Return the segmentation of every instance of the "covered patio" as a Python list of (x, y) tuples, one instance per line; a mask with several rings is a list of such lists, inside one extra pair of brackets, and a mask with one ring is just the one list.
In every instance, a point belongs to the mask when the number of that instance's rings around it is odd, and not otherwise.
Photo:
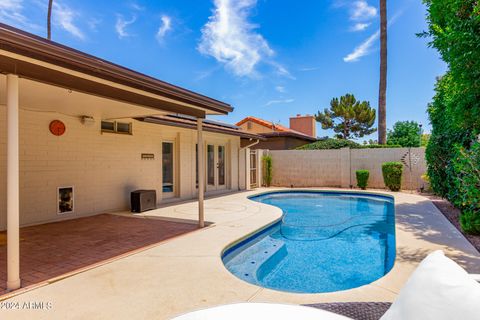
[[(22, 288), (50, 282), (70, 274), (80, 272), (149, 248), (158, 243), (181, 236), (198, 229), (197, 224), (193, 223), (172, 222), (164, 220), (122, 216), (110, 214), (103, 214), (94, 216), (21, 228), (20, 233), (20, 277), (22, 281)], [(5, 241), (0, 242), (0, 295), (7, 293), (6, 281), (7, 277), (7, 249)], [(5, 238), (6, 234), (0, 232), (0, 240)]]
[[(6, 244), (0, 248), (0, 293), (17, 289), (101, 260), (193, 230), (197, 226), (106, 216), (84, 218), (91, 215), (128, 209), (130, 191), (143, 188), (157, 190), (162, 200), (162, 160), (163, 144), (176, 145), (169, 155), (178, 162), (177, 169), (169, 171), (175, 187), (171, 187), (172, 197), (196, 198), (199, 204), (196, 219), (198, 227), (204, 227), (203, 201), (205, 190), (205, 170), (198, 170), (196, 187), (192, 169), (179, 178), (179, 166), (203, 168), (205, 164), (203, 122), (207, 115), (229, 113), (234, 109), (227, 104), (173, 85), (0, 23), (0, 119), (7, 130), (0, 132), (0, 142), (5, 148), (0, 158), (0, 175), (3, 182), (0, 191), (0, 230), (6, 230)], [(138, 123), (136, 118), (183, 114), (192, 118), (196, 126), (188, 132), (156, 128), (151, 124)], [(221, 143), (229, 144), (232, 155), (238, 155), (239, 138), (227, 140), (223, 135)], [(186, 149), (188, 140), (188, 157), (180, 156), (180, 149)], [(19, 226), (37, 225), (57, 221), (64, 222), (24, 228)], [(229, 181), (229, 185), (239, 188), (239, 182)], [(132, 230), (121, 229), (133, 223)], [(178, 189), (181, 182), (188, 190)], [(64, 221), (75, 218), (83, 218), (76, 221)], [(195, 157), (195, 144), (199, 145)], [(120, 227), (116, 222), (124, 220)], [(105, 130), (104, 125), (113, 125)]]

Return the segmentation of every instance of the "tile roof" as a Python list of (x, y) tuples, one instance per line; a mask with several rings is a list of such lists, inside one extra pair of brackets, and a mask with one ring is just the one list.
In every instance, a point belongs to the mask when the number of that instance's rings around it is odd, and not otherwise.
[[(313, 139), (316, 140), (316, 138), (310, 136), (303, 133), (272, 122), (259, 118), (251, 116), (249, 116), (236, 123), (236, 126), (240, 126), (245, 123), (249, 121), (251, 121), (260, 125), (268, 128), (272, 130), (272, 134), (274, 132), (279, 132), (286, 133), (287, 136), (289, 133), (298, 137), (303, 137), (309, 140)], [(264, 134), (269, 136), (269, 133)]]

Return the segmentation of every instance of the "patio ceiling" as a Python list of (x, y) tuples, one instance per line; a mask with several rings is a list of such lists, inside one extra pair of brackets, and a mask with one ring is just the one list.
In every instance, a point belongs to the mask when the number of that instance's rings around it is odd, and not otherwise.
[[(19, 99), (20, 109), (33, 111), (57, 113), (76, 117), (87, 116), (103, 120), (139, 117), (149, 115), (159, 115), (166, 114), (167, 112), (159, 110), (92, 95), (38, 82), (21, 78), (19, 80)], [(0, 104), (5, 104), (6, 96), (6, 75), (0, 75)]]

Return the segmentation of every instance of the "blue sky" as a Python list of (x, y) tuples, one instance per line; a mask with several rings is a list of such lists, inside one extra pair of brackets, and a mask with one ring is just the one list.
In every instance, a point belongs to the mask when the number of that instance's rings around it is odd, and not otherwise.
[[(102, 1), (54, 0), (52, 39), (58, 42), (172, 83), (229, 103), (236, 108), (229, 116), (215, 117), (219, 120), (234, 123), (249, 115), (288, 125), (288, 118), (297, 114), (313, 114), (328, 107), (331, 98), (352, 92), (358, 99), (370, 101), (372, 107), (377, 107), (379, 69), (379, 24), (378, 1), (368, 0), (216, 0)], [(390, 129), (395, 121), (414, 120), (422, 123), (428, 132), (430, 128), (425, 107), (432, 98), (435, 78), (445, 73), (446, 67), (434, 50), (427, 47), (427, 40), (417, 38), (415, 34), (426, 29), (424, 5), (418, 0), (388, 1), (389, 29), (389, 57), (387, 107), (387, 124)], [(47, 0), (0, 0), (0, 21), (45, 37)], [(318, 136), (332, 135), (318, 127)]]

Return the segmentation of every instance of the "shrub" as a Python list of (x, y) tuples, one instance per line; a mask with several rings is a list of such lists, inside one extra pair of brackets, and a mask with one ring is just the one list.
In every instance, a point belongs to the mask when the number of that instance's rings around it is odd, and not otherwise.
[(264, 170), (263, 171), (263, 178), (266, 185), (268, 188), (271, 184), (272, 178), (273, 178), (272, 173), (272, 157), (269, 155), (264, 155), (262, 158), (263, 166)]
[(341, 139), (328, 138), (326, 139), (322, 139), (312, 143), (298, 147), (297, 150), (315, 150), (334, 149), (349, 148), (353, 149), (374, 148), (399, 148), (403, 146), (397, 145), (384, 145), (372, 144), (362, 145), (353, 141), (349, 140)]
[(298, 148), (296, 149), (301, 150), (311, 150), (332, 149), (339, 149), (347, 147), (354, 148), (359, 148), (360, 144), (357, 143), (350, 140), (340, 139), (335, 139), (329, 138), (327, 139), (319, 140), (310, 144), (305, 145)]
[(368, 184), (369, 175), (369, 171), (367, 170), (357, 170), (356, 173), (357, 182), (357, 186), (363, 190), (365, 190)]
[(401, 187), (403, 168), (403, 164), (400, 162), (387, 162), (382, 164), (382, 172), (385, 185), (392, 191), (398, 191), (402, 188)]
[(476, 142), (468, 149), (458, 146), (454, 149), (455, 155), (451, 165), (451, 171), (454, 181), (454, 188), (449, 191), (448, 195), (452, 200), (454, 205), (462, 210), (461, 219), (461, 225), (463, 230), (468, 233), (480, 233), (480, 143)]
[(475, 211), (465, 210), (461, 212), (460, 219), (460, 223), (463, 231), (470, 234), (480, 234), (480, 211), (474, 212)]
[(386, 148), (402, 148), (402, 146), (401, 145), (393, 144), (388, 145), (372, 144), (367, 144), (369, 145), (364, 145), (360, 147), (362, 148), (369, 149)]

